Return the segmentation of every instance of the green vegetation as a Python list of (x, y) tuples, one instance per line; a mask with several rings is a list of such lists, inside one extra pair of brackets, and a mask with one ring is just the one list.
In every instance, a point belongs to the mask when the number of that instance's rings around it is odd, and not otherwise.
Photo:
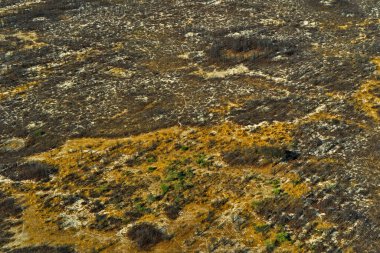
[(272, 241), (268, 239), (268, 240), (265, 241), (266, 250), (269, 252), (275, 251), (274, 250), (276, 247), (275, 243)]
[(98, 187), (94, 189), (96, 190), (95, 191), (100, 194), (103, 193), (107, 192), (109, 190), (108, 188), (108, 184), (106, 183), (102, 184)]
[(268, 232), (271, 228), (271, 226), (267, 224), (264, 224), (260, 225), (254, 225), (254, 228), (256, 232), (260, 233), (264, 233)]
[(271, 183), (273, 187), (273, 194), (277, 196), (283, 193), (284, 192), (283, 189), (280, 188), (280, 181), (277, 179), (273, 179), (275, 180), (271, 180)]
[(281, 194), (282, 192), (283, 194), (283, 190), (279, 188), (274, 188), (272, 192), (273, 192), (274, 196), (275, 194), (276, 196)]
[(165, 184), (161, 184), (162, 195), (164, 195), (169, 191), (170, 187), (169, 185)]
[(276, 249), (275, 248), (280, 246), (281, 244), (289, 241), (290, 243), (291, 239), (290, 234), (284, 231), (280, 231), (282, 232), (277, 233), (274, 240), (271, 240), (269, 239), (265, 241), (266, 248), (268, 252), (272, 252)]
[(152, 163), (157, 162), (157, 157), (154, 155), (148, 155), (146, 159), (147, 162)]
[(150, 193), (147, 197), (147, 201), (148, 203), (152, 203), (156, 201), (158, 197)]
[(189, 147), (187, 146), (183, 146), (185, 145), (181, 146), (181, 148), (179, 148), (183, 151), (185, 151), (189, 150)]
[(264, 202), (261, 200), (256, 200), (252, 201), (252, 205), (251, 203), (253, 209), (256, 210), (260, 208), (263, 204)]
[(280, 243), (279, 244), (283, 243), (287, 241), (291, 241), (291, 239), (290, 235), (286, 232), (281, 232), (277, 234), (276, 237), (276, 242)]
[(155, 171), (155, 170), (158, 168), (154, 166), (150, 166), (149, 168), (148, 166), (148, 171), (151, 172)]
[(37, 137), (40, 137), (46, 134), (46, 132), (40, 129), (35, 131), (34, 131), (33, 135)]
[(202, 167), (208, 167), (212, 165), (212, 161), (210, 161), (210, 159), (204, 154), (199, 154), (197, 157), (196, 163)]
[(137, 203), (135, 206), (135, 210), (140, 213), (146, 213), (150, 211), (150, 209), (146, 207), (143, 203)]

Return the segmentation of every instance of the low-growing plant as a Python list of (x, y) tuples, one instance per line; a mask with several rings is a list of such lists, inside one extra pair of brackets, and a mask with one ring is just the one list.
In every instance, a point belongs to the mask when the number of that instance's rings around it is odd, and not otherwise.
[(276, 242), (280, 243), (279, 244), (283, 243), (287, 241), (291, 241), (291, 239), (290, 234), (284, 231), (280, 232), (276, 235)]
[(155, 171), (155, 170), (158, 168), (154, 166), (150, 166), (149, 168), (148, 166), (148, 171), (151, 172)]
[(208, 167), (212, 165), (212, 161), (204, 154), (199, 154), (196, 161), (198, 165), (200, 165), (202, 167)]
[(155, 155), (151, 155), (146, 158), (147, 162), (152, 163), (156, 162), (157, 161), (157, 157)]
[(275, 194), (276, 196), (281, 194), (282, 192), (283, 194), (283, 190), (280, 188), (274, 188), (272, 192), (273, 192), (274, 196)]
[(166, 184), (161, 184), (161, 186), (160, 186), (162, 191), (162, 195), (164, 195), (170, 190), (170, 186)]
[(157, 200), (157, 196), (153, 195), (154, 194), (149, 194), (147, 197), (147, 201), (148, 203), (152, 203), (156, 201)]
[(184, 151), (185, 151), (189, 150), (189, 147), (187, 146), (181, 146), (181, 150)]
[(254, 225), (254, 228), (256, 232), (261, 233), (267, 233), (271, 228), (272, 227), (268, 224), (262, 224), (260, 225)]
[(265, 241), (266, 250), (269, 252), (273, 252), (276, 247), (276, 246), (274, 241), (268, 239), (268, 240)]

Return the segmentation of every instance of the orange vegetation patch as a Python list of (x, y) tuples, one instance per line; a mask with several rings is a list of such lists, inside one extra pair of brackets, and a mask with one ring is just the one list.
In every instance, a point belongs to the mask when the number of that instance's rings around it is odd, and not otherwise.
[[(279, 177), (283, 183), (294, 179), (294, 175), (286, 174), (286, 169), (282, 169), (274, 176), (272, 168), (275, 164), (230, 166), (223, 159), (222, 152), (244, 147), (261, 146), (288, 146), (292, 140), (291, 134), (292, 125), (279, 122), (264, 126), (251, 132), (235, 124), (227, 122), (216, 126), (189, 128), (174, 127), (132, 137), (115, 139), (95, 138), (87, 138), (68, 140), (62, 147), (34, 156), (29, 159), (43, 161), (58, 167), (60, 172), (49, 182), (44, 183), (44, 187), (52, 189), (57, 197), (49, 203), (54, 207), (44, 208), (37, 190), (32, 189), (24, 197), (33, 208), (24, 213), (25, 225), (22, 231), (26, 238), (21, 244), (26, 245), (46, 242), (46, 238), (58, 244), (70, 243), (67, 238), (72, 237), (72, 243), (83, 252), (91, 252), (83, 249), (90, 245), (96, 248), (103, 248), (105, 252), (140, 252), (125, 235), (130, 225), (123, 226), (117, 230), (103, 231), (91, 229), (86, 225), (79, 225), (71, 229), (65, 229), (60, 238), (57, 224), (45, 220), (54, 221), (58, 216), (67, 215), (86, 224), (94, 223), (94, 214), (83, 215), (86, 211), (67, 210), (63, 208), (58, 209), (53, 206), (61, 204), (60, 195), (74, 195), (79, 193), (89, 199), (95, 194), (99, 195), (98, 200), (106, 203), (110, 198), (113, 187), (117, 185), (131, 186), (144, 185), (135, 190), (128, 199), (138, 199), (138, 202), (127, 202), (121, 210), (116, 204), (107, 204), (102, 213), (122, 220), (126, 210), (140, 210), (143, 214), (137, 221), (157, 224), (174, 237), (159, 243), (154, 247), (154, 252), (167, 252), (167, 249), (176, 249), (180, 252), (186, 251), (190, 252), (211, 247), (212, 243), (211, 238), (221, 238), (227, 235), (230, 239), (258, 250), (266, 247), (266, 240), (272, 240), (280, 230), (275, 226), (271, 226), (270, 231), (263, 233), (252, 224), (262, 224), (267, 222), (254, 213), (252, 203), (276, 196), (271, 181), (273, 177)], [(295, 198), (302, 196), (309, 188), (304, 184), (285, 184), (279, 186)], [(180, 215), (176, 220), (169, 219), (162, 210), (163, 205), (183, 202)], [(95, 171), (103, 171), (93, 184), (83, 184)], [(294, 245), (284, 242), (280, 248), (296, 250)], [(245, 220), (242, 224), (233, 221), (241, 216)], [(39, 233), (43, 236), (35, 235), (35, 231), (47, 231)], [(39, 217), (33, 219), (30, 212)], [(159, 201), (153, 196), (161, 196)], [(68, 176), (74, 179), (67, 180)], [(46, 233), (53, 235), (49, 237)]]
[(0, 92), (0, 100), (1, 100), (23, 93), (36, 86), (40, 84), (39, 83), (35, 81), (22, 85), (18, 86), (12, 89), (2, 92)]
[[(380, 119), (380, 81), (375, 78), (374, 79), (368, 80), (364, 83), (354, 95), (354, 98), (359, 109), (365, 112), (369, 116), (373, 119), (378, 122)], [(376, 76), (380, 76), (380, 58), (375, 58), (372, 62), (377, 66), (377, 70), (375, 74)]]

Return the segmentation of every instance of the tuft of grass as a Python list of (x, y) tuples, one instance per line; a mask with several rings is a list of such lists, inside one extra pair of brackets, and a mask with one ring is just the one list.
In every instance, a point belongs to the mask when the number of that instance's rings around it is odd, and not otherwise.
[(47, 133), (43, 130), (40, 129), (35, 131), (34, 130), (33, 135), (36, 137), (40, 137), (46, 134)]
[(266, 250), (269, 252), (273, 252), (274, 251), (276, 247), (275, 242), (272, 242), (274, 241), (268, 239), (268, 240), (265, 241)]
[(280, 193), (283, 193), (283, 190), (280, 188), (274, 188), (272, 192), (273, 192), (273, 194), (277, 196), (282, 194)]
[(138, 202), (135, 206), (135, 210), (140, 213), (146, 213), (150, 211), (147, 207), (144, 206), (146, 205), (139, 203)]
[(283, 189), (280, 188), (280, 182), (278, 179), (274, 179), (270, 181), (271, 185), (272, 183), (273, 189), (272, 193), (277, 196), (282, 194), (283, 193)]
[(262, 224), (260, 225), (254, 225), (254, 228), (256, 232), (261, 233), (267, 233), (271, 228), (271, 226), (267, 224)]
[(156, 170), (158, 168), (154, 166), (150, 166), (149, 168), (148, 166), (148, 172), (152, 172)]
[(164, 195), (170, 190), (170, 186), (166, 184), (161, 184), (162, 195)]
[(291, 239), (290, 234), (284, 231), (283, 232), (279, 232), (276, 236), (276, 242), (280, 244), (285, 242), (287, 241), (291, 241)]
[(158, 198), (158, 197), (152, 194), (149, 194), (147, 197), (147, 201), (148, 203), (152, 203), (156, 201)]
[(197, 158), (196, 163), (202, 167), (208, 167), (212, 165), (212, 161), (209, 160), (205, 154), (199, 154)]
[(189, 147), (187, 146), (181, 146), (181, 148), (179, 148), (183, 151), (185, 151), (189, 150)]
[(257, 200), (253, 200), (251, 205), (254, 210), (257, 210), (258, 209), (263, 205), (263, 201)]
[(154, 155), (149, 155), (148, 157), (147, 155), (146, 161), (150, 163), (158, 162), (157, 161), (157, 157)]
[(104, 184), (100, 185), (100, 186), (96, 188), (96, 191), (99, 193), (104, 193), (108, 191), (108, 184)]
[(275, 249), (276, 248), (281, 245), (281, 244), (289, 241), (290, 243), (291, 239), (290, 234), (284, 231), (280, 231), (282, 232), (277, 233), (274, 240), (271, 240), (269, 239), (265, 241), (266, 248), (268, 252), (273, 252)]
[(302, 182), (302, 180), (300, 179), (294, 179), (293, 181), (292, 179), (292, 184), (295, 186), (301, 184)]

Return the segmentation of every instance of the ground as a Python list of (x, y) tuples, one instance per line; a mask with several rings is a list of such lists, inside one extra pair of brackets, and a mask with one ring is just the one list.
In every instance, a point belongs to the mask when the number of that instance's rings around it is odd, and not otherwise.
[(376, 0), (216, 0), (212, 1), (44, 0), (1, 0), (0, 8), (0, 252), (300, 252), (380, 252), (380, 246), (380, 61), (380, 3)]

